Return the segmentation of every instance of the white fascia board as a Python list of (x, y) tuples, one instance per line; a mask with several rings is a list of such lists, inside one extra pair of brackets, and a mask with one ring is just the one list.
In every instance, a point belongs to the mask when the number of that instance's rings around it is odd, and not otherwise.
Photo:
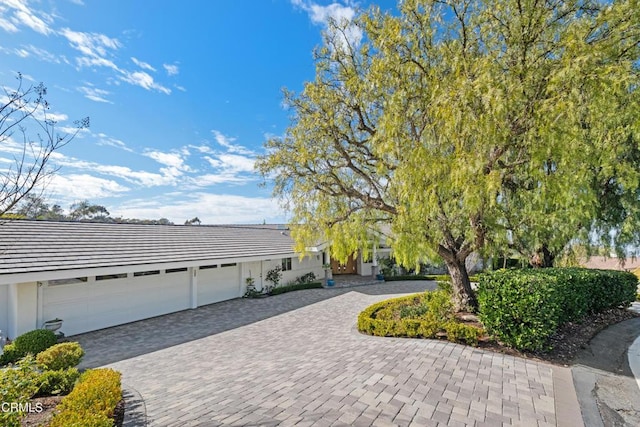
[(152, 263), (129, 265), (87, 268), (49, 270), (34, 272), (0, 274), (0, 285), (31, 282), (76, 278), (79, 277), (90, 277), (100, 275), (131, 273), (143, 271), (196, 267), (208, 265), (273, 260), (271, 259), (294, 257), (298, 255), (292, 251), (287, 253), (247, 257), (221, 258), (201, 260), (158, 263)]

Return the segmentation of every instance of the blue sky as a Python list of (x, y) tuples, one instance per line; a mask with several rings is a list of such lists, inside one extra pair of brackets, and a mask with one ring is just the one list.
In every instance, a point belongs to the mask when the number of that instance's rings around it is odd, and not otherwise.
[[(106, 206), (113, 216), (157, 219), (163, 216), (179, 224), (197, 215), (204, 223), (236, 223), (285, 222), (288, 216), (271, 197), (270, 188), (260, 188), (261, 177), (252, 170), (255, 157), (263, 152), (263, 143), (269, 136), (284, 134), (291, 114), (282, 108), (282, 87), (299, 92), (305, 82), (314, 78), (313, 48), (321, 42), (321, 33), (329, 17), (351, 19), (358, 8), (366, 8), (370, 2), (306, 0), (196, 0), (180, 1), (106, 0), (0, 0), (0, 85), (15, 89), (17, 71), (22, 73), (27, 84), (45, 83), (60, 132), (71, 126), (74, 120), (90, 115), (91, 126), (54, 156), (55, 165), (62, 167), (46, 188), (46, 201), (68, 208), (71, 203), (85, 199)], [(12, 154), (0, 145), (0, 161)], [(395, 1), (379, 1), (380, 6), (393, 9)], [(350, 36), (357, 40), (361, 35), (355, 30)]]

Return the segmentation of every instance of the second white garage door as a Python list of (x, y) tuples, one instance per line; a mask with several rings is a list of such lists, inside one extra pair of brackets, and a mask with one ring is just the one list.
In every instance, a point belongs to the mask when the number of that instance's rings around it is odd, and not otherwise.
[(213, 266), (207, 266), (201, 267), (198, 273), (198, 306), (204, 305), (239, 297), (241, 289), (240, 282), (240, 271), (238, 265), (234, 264), (224, 264)]
[(126, 277), (58, 285), (44, 286), (42, 294), (42, 320), (60, 318), (64, 320), (62, 330), (67, 336), (126, 323), (190, 308), (190, 294), (189, 273), (185, 271), (180, 272), (145, 275), (136, 277)]

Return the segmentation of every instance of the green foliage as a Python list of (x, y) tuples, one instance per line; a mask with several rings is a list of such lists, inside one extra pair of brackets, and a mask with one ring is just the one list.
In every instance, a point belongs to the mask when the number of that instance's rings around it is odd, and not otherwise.
[(600, 312), (611, 308), (628, 306), (635, 296), (638, 279), (631, 273), (615, 271), (568, 268), (558, 269), (502, 270), (481, 275), (478, 290), (479, 312), (480, 318), (487, 331), (506, 344), (522, 350), (544, 350), (548, 339), (560, 325), (568, 321), (578, 320), (588, 314)]
[[(374, 6), (351, 22), (330, 22), (322, 44), (315, 52), (316, 75), (300, 93), (285, 92), (285, 104), (292, 109), (292, 121), (284, 136), (267, 141), (267, 155), (258, 158), (257, 169), (275, 180), (274, 192), (292, 207), (296, 249), (301, 252), (319, 241), (331, 241), (332, 256), (342, 261), (362, 248), (365, 258), (383, 223), (391, 226), (389, 242), (397, 262), (412, 268), (429, 259), (441, 258), (453, 276), (457, 308), (473, 308), (473, 292), (464, 279), (464, 261), (474, 250), (503, 253), (514, 248), (530, 261), (541, 256), (549, 261), (573, 240), (588, 240), (596, 233), (604, 242), (619, 247), (640, 241), (638, 194), (640, 183), (639, 121), (636, 114), (640, 109), (638, 61), (640, 54), (637, 3), (597, 0), (586, 5), (580, 2), (520, 2), (501, 0), (467, 3), (426, 0), (400, 1), (397, 12), (385, 14)], [(351, 33), (351, 24), (363, 33), (363, 44), (345, 44), (342, 34)]]
[(471, 345), (477, 345), (478, 339), (483, 332), (477, 328), (457, 322), (454, 317), (450, 293), (443, 290), (429, 292), (387, 300), (375, 304), (362, 311), (358, 317), (358, 328), (361, 332), (378, 336), (409, 337), (432, 338), (446, 333), (449, 340), (459, 342), (465, 342)]
[(288, 292), (302, 290), (307, 289), (311, 289), (324, 288), (320, 282), (310, 282), (306, 283), (295, 284), (284, 286), (274, 288), (270, 291), (269, 295), (277, 295)]
[(454, 342), (466, 342), (468, 345), (477, 346), (479, 339), (483, 335), (483, 330), (473, 326), (454, 321), (449, 321), (444, 326), (448, 340)]
[(72, 390), (76, 382), (80, 376), (80, 372), (76, 368), (72, 367), (71, 368), (56, 370), (46, 370), (40, 373), (38, 377), (38, 395), (43, 396), (67, 394)]
[[(42, 351), (56, 344), (57, 340), (56, 336), (52, 331), (43, 329), (37, 329), (26, 333), (17, 337), (9, 346), (5, 346), (5, 353), (0, 358), (0, 364), (12, 363), (25, 356), (28, 354), (36, 355)], [(10, 347), (7, 352), (6, 347)]]
[(244, 296), (246, 298), (255, 298), (259, 297), (263, 295), (263, 293), (255, 288), (255, 279), (251, 277), (249, 277), (245, 279), (246, 285), (246, 290)]
[(9, 343), (3, 348), (3, 352), (0, 356), (0, 366), (9, 364), (14, 362), (20, 359), (20, 355), (16, 349), (14, 343)]
[(310, 272), (296, 278), (295, 281), (296, 284), (301, 284), (310, 283), (314, 282), (316, 278), (315, 273), (311, 272)]
[(272, 284), (269, 286), (265, 287), (265, 292), (270, 293), (273, 288), (278, 287), (282, 278), (282, 266), (277, 266), (267, 272), (265, 278), (267, 282)]
[(52, 346), (38, 354), (36, 359), (39, 365), (48, 370), (62, 370), (77, 366), (84, 355), (84, 352), (79, 343), (75, 342), (66, 342)]
[[(15, 403), (25, 405), (29, 400), (38, 390), (38, 373), (35, 361), (32, 355), (28, 355), (20, 360), (14, 368), (6, 368), (0, 370), (0, 402)], [(2, 410), (0, 413), (0, 425), (8, 427), (19, 427), (23, 413), (19, 411), (8, 411)]]
[(112, 417), (116, 406), (122, 397), (120, 373), (107, 368), (90, 370), (83, 373), (73, 391), (63, 399), (58, 408), (60, 412), (53, 417), (50, 427), (105, 427), (114, 425)]

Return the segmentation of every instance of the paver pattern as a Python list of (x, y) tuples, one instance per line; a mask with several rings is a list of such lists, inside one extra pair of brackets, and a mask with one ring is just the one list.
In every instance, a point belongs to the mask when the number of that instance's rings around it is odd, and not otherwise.
[(552, 370), (550, 365), (441, 341), (369, 337), (356, 331), (356, 319), (359, 312), (372, 303), (401, 294), (421, 291), (435, 286), (434, 282), (393, 282), (348, 289), (328, 289), (300, 291), (258, 300), (234, 300), (76, 337), (87, 351), (84, 366), (107, 365), (122, 372), (124, 384), (142, 395), (149, 425), (156, 426), (399, 426), (499, 426), (503, 425), (556, 426)]

